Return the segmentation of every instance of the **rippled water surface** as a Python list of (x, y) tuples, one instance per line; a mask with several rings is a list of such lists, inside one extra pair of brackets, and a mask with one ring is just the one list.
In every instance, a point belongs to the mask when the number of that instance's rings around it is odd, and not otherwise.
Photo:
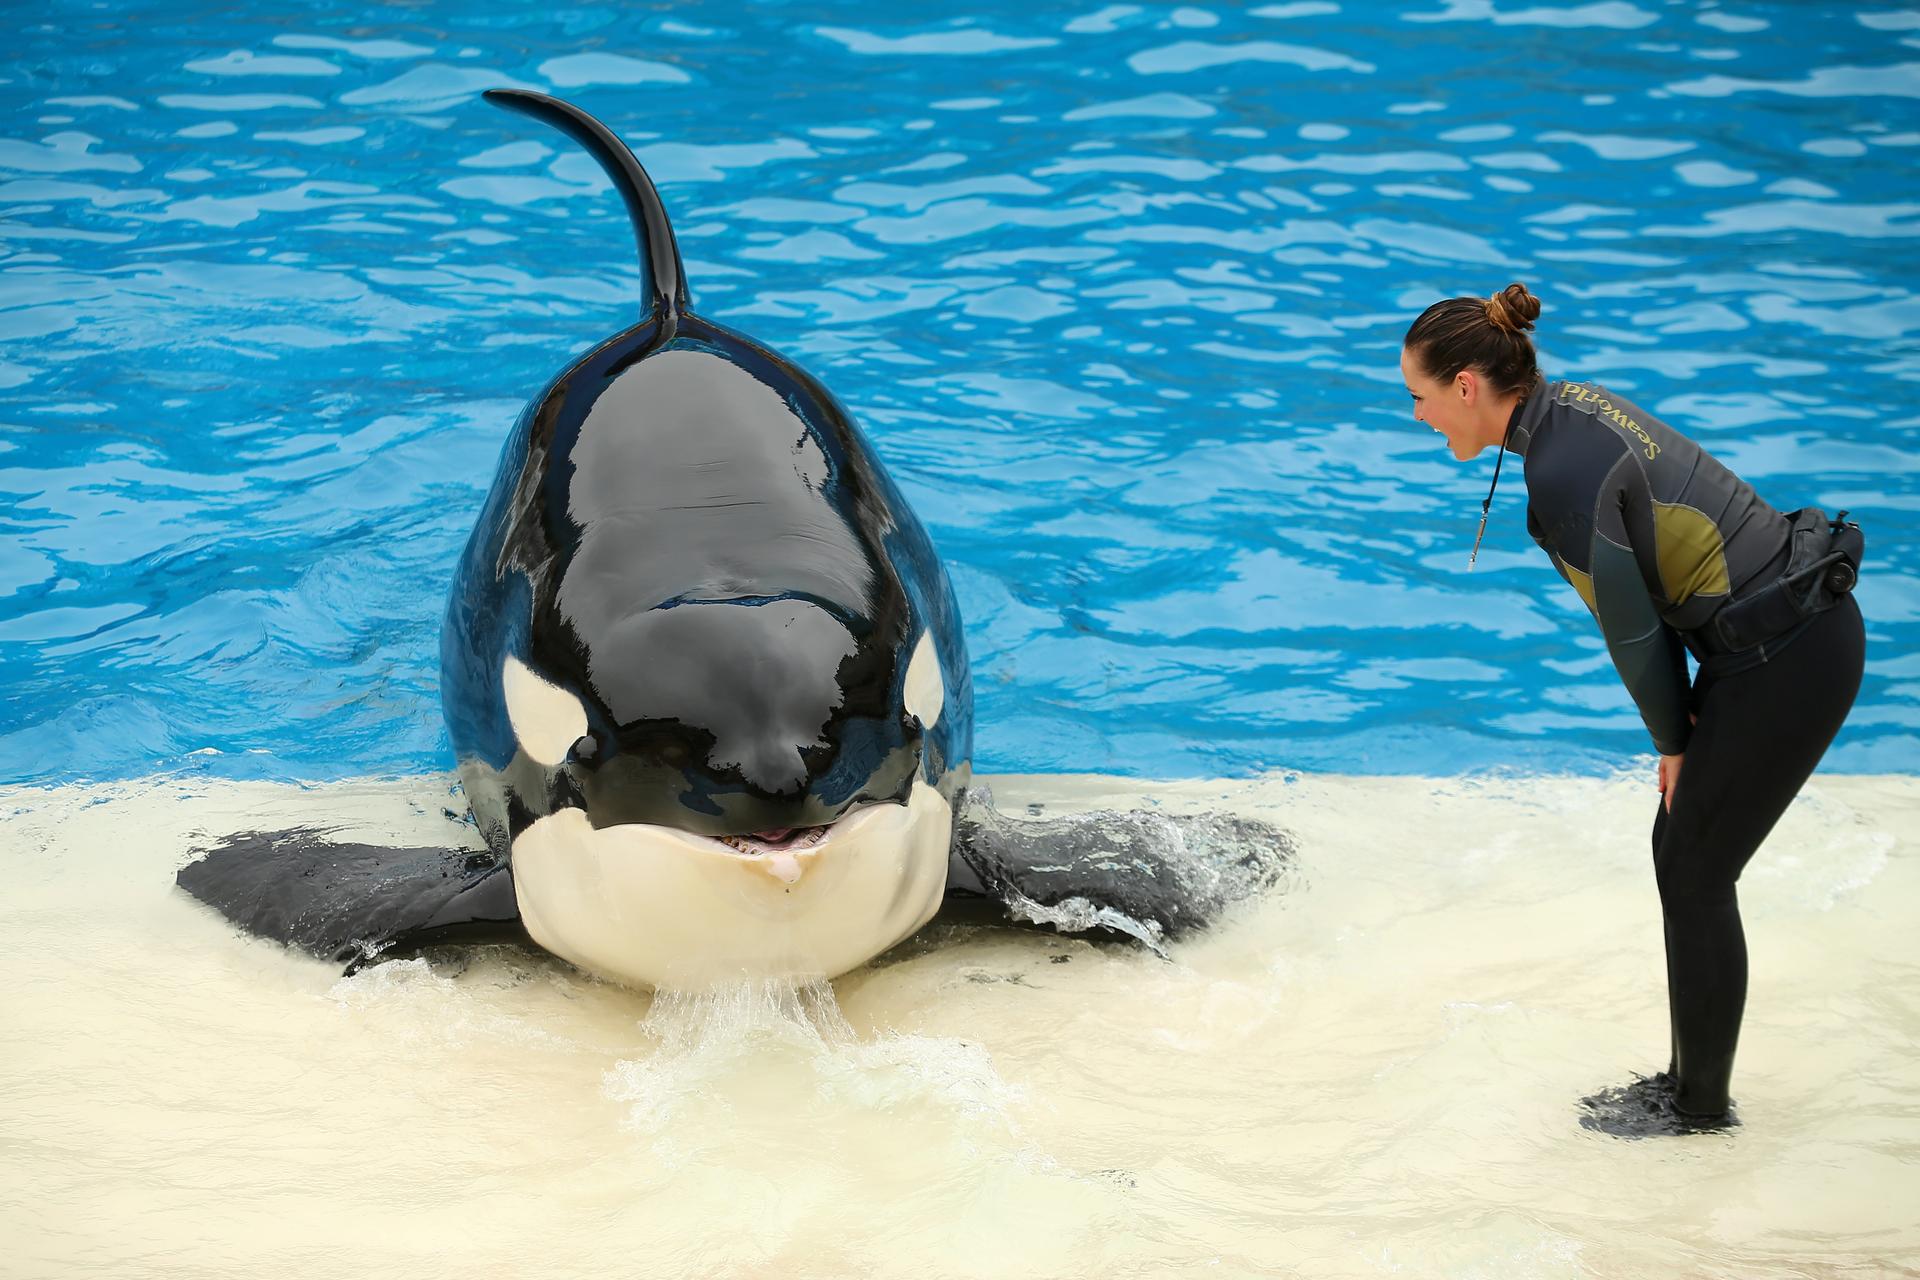
[(1395, 364), (1400, 334), (1427, 301), (1525, 279), (1547, 302), (1540, 335), (1548, 371), (1603, 381), (1698, 437), (1779, 506), (1852, 507), (1869, 531), (1870, 672), (1834, 764), (1868, 772), (1920, 768), (1920, 577), (1914, 573), (1920, 316), (1912, 254), (1920, 226), (1920, 10), (1741, 3), (1131, 5), (338, 6), (294, 1), (254, 9), (57, 3), (14, 12), (0, 76), (0, 776), (26, 780), (194, 767), (228, 775), (310, 778), (443, 767), (435, 634), (449, 574), (518, 406), (577, 351), (636, 317), (638, 269), (624, 212), (590, 162), (556, 135), (478, 101), (489, 85), (542, 87), (584, 103), (632, 141), (674, 213), (698, 308), (799, 358), (855, 410), (952, 565), (974, 656), (982, 768), (1223, 776), (1288, 765), (1376, 773), (1503, 765), (1588, 770), (1648, 748), (1586, 613), (1524, 536), (1520, 484), (1504, 489), (1478, 572), (1462, 573), (1486, 466), (1458, 467), (1410, 416)]

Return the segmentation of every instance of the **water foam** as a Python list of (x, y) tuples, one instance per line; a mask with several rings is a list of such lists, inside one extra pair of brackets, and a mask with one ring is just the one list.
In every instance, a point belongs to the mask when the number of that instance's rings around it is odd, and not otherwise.
[(1024, 1095), (1001, 1078), (984, 1046), (959, 1039), (884, 1031), (865, 1039), (847, 1019), (829, 982), (793, 983), (771, 978), (696, 991), (658, 993), (638, 1029), (655, 1045), (651, 1054), (619, 1061), (603, 1075), (603, 1093), (628, 1107), (624, 1123), (635, 1132), (663, 1140), (681, 1126), (716, 1111), (738, 1119), (766, 1107), (785, 1115), (825, 1108), (873, 1113), (928, 1111), (950, 1117), (963, 1128), (980, 1122), (1004, 1135), (1014, 1131), (1010, 1111)]

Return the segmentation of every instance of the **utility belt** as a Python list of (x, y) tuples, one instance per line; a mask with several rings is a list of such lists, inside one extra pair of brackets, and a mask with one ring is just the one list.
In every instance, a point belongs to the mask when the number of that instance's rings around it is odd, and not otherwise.
[(1808, 507), (1788, 514), (1790, 533), (1786, 564), (1780, 576), (1760, 589), (1721, 606), (1707, 622), (1690, 632), (1703, 659), (1725, 669), (1764, 662), (1771, 642), (1792, 636), (1809, 619), (1839, 604), (1855, 587), (1864, 548), (1864, 537), (1860, 525), (1847, 521), (1844, 509), (1830, 521), (1821, 509)]

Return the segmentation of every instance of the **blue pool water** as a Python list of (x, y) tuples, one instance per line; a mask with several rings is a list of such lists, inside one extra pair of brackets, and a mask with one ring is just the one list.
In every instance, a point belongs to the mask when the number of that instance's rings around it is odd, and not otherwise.
[(298, 779), (448, 765), (437, 703), (437, 628), (447, 580), (519, 405), (575, 352), (635, 318), (638, 273), (624, 211), (587, 160), (550, 132), (478, 101), (490, 85), (543, 87), (585, 104), (633, 142), (675, 215), (698, 309), (799, 358), (854, 409), (948, 558), (969, 630), (983, 769), (1227, 776), (1283, 766), (1363, 772), (1608, 769), (1649, 748), (1584, 610), (1524, 535), (1519, 477), (1504, 485), (1477, 571), (1463, 569), (1491, 458), (1460, 468), (1410, 415), (1395, 361), (1407, 322), (1436, 297), (1526, 281), (1547, 303), (1540, 334), (1547, 371), (1602, 381), (1698, 437), (1779, 506), (1852, 507), (1869, 532), (1870, 671), (1833, 768), (1920, 769), (1919, 415), (1920, 10), (1799, 4), (1433, 0), (1412, 4), (1005, 4), (339, 5), (288, 0), (244, 18), (217, 6), (50, 3), (13, 15), (0, 99), (0, 781), (137, 775), (167, 768)]

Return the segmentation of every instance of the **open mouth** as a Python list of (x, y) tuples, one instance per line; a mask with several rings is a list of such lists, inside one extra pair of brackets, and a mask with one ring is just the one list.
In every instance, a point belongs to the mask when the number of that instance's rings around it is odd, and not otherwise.
[(759, 856), (775, 853), (792, 853), (811, 849), (825, 841), (831, 830), (825, 826), (812, 827), (779, 828), (741, 835), (725, 835), (714, 838), (740, 853), (749, 856)]
[(869, 825), (882, 821), (887, 812), (898, 812), (902, 806), (890, 802), (860, 806), (827, 825), (773, 828), (747, 833), (707, 836), (664, 828), (652, 829), (673, 838), (686, 848), (710, 855), (717, 855), (763, 872), (788, 885), (796, 884), (807, 868), (836, 849), (855, 846)]
[(843, 848), (850, 841), (857, 841), (861, 831), (890, 812), (900, 812), (898, 804), (866, 804), (822, 827), (771, 827), (766, 831), (750, 831), (744, 835), (710, 835), (692, 838), (710, 852), (721, 852), (761, 871), (788, 885), (795, 885), (815, 858), (824, 858), (831, 848)]
[(738, 858), (788, 886), (797, 884), (814, 857), (821, 852), (836, 828), (827, 826), (776, 828), (751, 833), (708, 837), (712, 842), (725, 849), (729, 856)]

